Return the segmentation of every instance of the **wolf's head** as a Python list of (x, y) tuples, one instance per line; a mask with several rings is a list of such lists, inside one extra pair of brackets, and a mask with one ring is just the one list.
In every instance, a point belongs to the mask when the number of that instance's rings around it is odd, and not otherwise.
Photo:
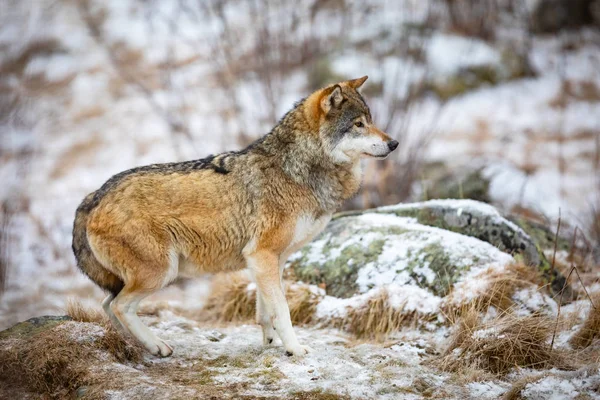
[(335, 84), (319, 90), (310, 95), (305, 102), (305, 114), (307, 118), (318, 133), (324, 146), (330, 154), (335, 163), (344, 163), (353, 162), (362, 157), (385, 158), (398, 147), (398, 142), (376, 127), (373, 123), (369, 108), (361, 95), (357, 90), (367, 79), (367, 76)]

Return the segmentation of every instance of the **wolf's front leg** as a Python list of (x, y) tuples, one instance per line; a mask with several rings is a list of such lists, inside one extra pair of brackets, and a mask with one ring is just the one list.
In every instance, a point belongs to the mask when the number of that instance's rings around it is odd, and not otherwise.
[(255, 276), (258, 291), (264, 306), (263, 310), (270, 320), (273, 326), (280, 337), (287, 352), (296, 355), (303, 355), (311, 350), (308, 346), (304, 346), (300, 344), (293, 329), (290, 317), (289, 308), (282, 287), (280, 278), (278, 256), (272, 252), (264, 251), (259, 251), (247, 256), (248, 266)]
[(256, 293), (257, 297), (256, 312), (256, 322), (261, 326), (263, 335), (263, 345), (267, 346), (268, 345), (272, 344), (275, 337), (276, 332), (273, 326), (272, 320), (268, 313), (260, 290), (257, 289)]

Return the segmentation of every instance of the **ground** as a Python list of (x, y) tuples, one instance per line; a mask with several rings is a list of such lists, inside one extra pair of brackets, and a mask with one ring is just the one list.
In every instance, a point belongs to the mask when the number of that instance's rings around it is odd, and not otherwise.
[[(557, 370), (546, 371), (547, 378), (542, 379), (541, 373), (527, 368), (521, 369), (502, 377), (475, 371), (459, 374), (439, 371), (440, 353), (446, 345), (450, 332), (447, 328), (431, 331), (406, 329), (381, 342), (359, 341), (346, 333), (333, 329), (306, 327), (296, 327), (300, 340), (312, 347), (314, 351), (303, 357), (286, 356), (279, 342), (263, 348), (260, 327), (252, 324), (202, 324), (179, 315), (168, 309), (163, 309), (156, 314), (142, 317), (152, 330), (176, 348), (170, 358), (158, 358), (145, 353), (137, 361), (116, 360), (105, 350), (99, 350), (100, 355), (86, 363), (86, 372), (72, 391), (80, 398), (136, 399), (151, 398), (249, 398), (338, 399), (496, 399), (504, 395), (524, 376), (533, 382), (523, 386), (522, 397), (528, 399), (599, 399), (600, 377), (597, 371), (563, 373)], [(98, 341), (107, 333), (105, 328), (93, 322), (62, 321), (52, 329), (58, 332), (69, 332), (70, 346)], [(25, 398), (26, 393), (4, 381), (0, 394), (9, 398)], [(4, 350), (7, 343), (0, 341), (0, 348)], [(30, 398), (40, 398), (30, 392)]]

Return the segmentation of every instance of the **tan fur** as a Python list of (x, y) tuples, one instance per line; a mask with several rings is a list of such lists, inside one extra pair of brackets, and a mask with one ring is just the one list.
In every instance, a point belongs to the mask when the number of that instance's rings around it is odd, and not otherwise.
[[(298, 355), (309, 350), (298, 343), (292, 328), (281, 280), (282, 266), (289, 255), (316, 236), (324, 227), (330, 216), (341, 203), (355, 194), (360, 185), (359, 157), (366, 155), (381, 157), (381, 152), (392, 152), (391, 138), (373, 126), (368, 108), (356, 90), (367, 78), (363, 77), (333, 85), (315, 92), (289, 112), (272, 132), (243, 151), (226, 153), (198, 161), (151, 166), (127, 171), (112, 178), (100, 190), (86, 198), (78, 210), (74, 227), (73, 246), (80, 268), (98, 284), (112, 293), (103, 304), (111, 320), (138, 338), (154, 354), (169, 355), (173, 349), (153, 335), (141, 322), (135, 313), (138, 303), (146, 296), (169, 284), (178, 277), (239, 270), (248, 267), (255, 277), (257, 286), (257, 318), (267, 339), (272, 339), (273, 327), (281, 337), (287, 351)], [(343, 160), (331, 156), (346, 138), (345, 129), (355, 142), (345, 142)], [(367, 143), (363, 137), (369, 137), (369, 148), (351, 147)], [(360, 128), (354, 125), (359, 119), (366, 124)]]

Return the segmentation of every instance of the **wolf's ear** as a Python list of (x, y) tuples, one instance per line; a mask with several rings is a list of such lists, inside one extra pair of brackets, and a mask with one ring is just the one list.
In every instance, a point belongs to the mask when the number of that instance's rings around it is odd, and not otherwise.
[(341, 86), (336, 84), (330, 92), (325, 94), (321, 100), (321, 107), (325, 113), (325, 114), (329, 113), (331, 109), (339, 107), (344, 99)]
[(366, 76), (352, 80), (350, 80), (347, 82), (349, 86), (355, 89), (357, 89), (361, 87), (368, 78), (368, 76), (364, 75)]

